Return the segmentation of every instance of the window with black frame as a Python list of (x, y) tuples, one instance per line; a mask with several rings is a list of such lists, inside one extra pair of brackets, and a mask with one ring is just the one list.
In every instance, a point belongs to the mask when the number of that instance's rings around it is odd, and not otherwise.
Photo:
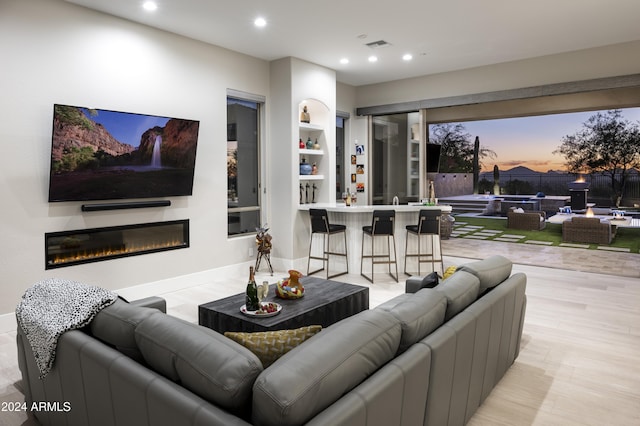
[(261, 223), (260, 190), (260, 166), (259, 145), (260, 139), (259, 124), (261, 103), (227, 96), (227, 175), (228, 235), (233, 236), (256, 232), (256, 228), (260, 227)]

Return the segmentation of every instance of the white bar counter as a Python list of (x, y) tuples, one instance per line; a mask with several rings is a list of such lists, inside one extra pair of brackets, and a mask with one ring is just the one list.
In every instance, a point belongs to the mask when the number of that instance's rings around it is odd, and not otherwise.
[[(347, 229), (348, 260), (350, 273), (360, 273), (362, 246), (362, 227), (372, 225), (372, 211), (377, 210), (396, 210), (395, 231), (396, 252), (398, 263), (399, 282), (403, 284), (407, 276), (403, 274), (405, 262), (406, 225), (417, 225), (419, 211), (424, 209), (433, 210), (439, 210), (444, 214), (452, 212), (452, 207), (448, 205), (438, 205), (426, 206), (421, 204), (403, 205), (363, 205), (347, 206), (342, 203), (311, 203), (299, 205), (299, 211), (306, 211), (313, 209), (326, 209), (329, 214), (329, 223), (346, 225)], [(333, 274), (346, 269), (343, 257), (331, 256), (330, 273)], [(330, 250), (343, 251), (344, 242), (340, 235), (332, 236)], [(386, 253), (386, 238), (376, 237), (376, 253)], [(322, 249), (321, 237), (316, 236), (314, 239), (313, 254), (320, 256)], [(418, 267), (417, 258), (411, 258), (408, 265), (408, 272), (414, 275), (417, 274)], [(388, 265), (375, 265), (375, 276), (388, 273)], [(416, 237), (411, 237), (409, 243), (409, 253), (417, 252), (417, 241)], [(370, 276), (371, 272), (371, 266), (370, 259), (365, 259), (364, 272)], [(425, 275), (430, 272), (430, 264), (424, 263), (421, 266), (421, 275)], [(321, 268), (321, 261), (315, 260), (311, 263), (311, 271)], [(369, 254), (370, 248), (369, 236), (365, 238), (366, 254)], [(310, 236), (310, 223), (307, 215), (306, 221), (307, 231)], [(321, 271), (313, 276), (323, 276), (326, 271)], [(391, 265), (394, 275), (396, 269)], [(436, 253), (438, 248), (436, 243)]]

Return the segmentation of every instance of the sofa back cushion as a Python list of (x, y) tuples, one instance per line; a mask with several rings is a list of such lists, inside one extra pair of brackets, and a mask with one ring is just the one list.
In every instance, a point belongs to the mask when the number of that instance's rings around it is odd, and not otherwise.
[(155, 313), (140, 323), (135, 330), (135, 340), (147, 364), (157, 372), (203, 398), (226, 409), (239, 409), (250, 401), (252, 387), (255, 380), (263, 369), (259, 359), (249, 350), (233, 341), (214, 331), (161, 313)]
[(508, 278), (512, 271), (512, 262), (503, 256), (495, 255), (482, 260), (461, 265), (458, 269), (458, 271), (465, 271), (477, 276), (480, 282), (479, 293), (482, 294), (488, 289), (496, 286)]
[(435, 289), (445, 295), (447, 302), (447, 306), (445, 316), (445, 322), (463, 310), (477, 299), (479, 292), (480, 280), (474, 275), (465, 271), (457, 271), (447, 279), (442, 281)]
[(304, 423), (358, 385), (396, 355), (401, 337), (401, 325), (389, 312), (378, 309), (364, 311), (332, 325), (284, 355), (260, 374), (253, 387), (253, 401), (252, 422), (257, 425), (299, 425)]
[(378, 306), (377, 309), (381, 309), (389, 312), (400, 321), (402, 332), (401, 340), (398, 352), (400, 353), (405, 351), (412, 345), (421, 340), (437, 328), (444, 322), (445, 314), (447, 307), (447, 299), (444, 293), (433, 290), (434, 289), (425, 288), (414, 294), (403, 294), (392, 299)]
[(126, 302), (121, 299), (117, 299), (114, 303), (100, 311), (94, 318), (89, 325), (89, 330), (92, 335), (103, 342), (114, 347), (122, 353), (139, 362), (144, 361), (135, 341), (134, 331), (138, 324), (151, 315), (159, 311), (156, 309), (140, 307)]

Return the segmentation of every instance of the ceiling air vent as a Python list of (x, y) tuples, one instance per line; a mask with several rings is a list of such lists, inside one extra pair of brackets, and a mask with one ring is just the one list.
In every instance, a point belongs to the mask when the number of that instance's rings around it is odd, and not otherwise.
[(366, 43), (366, 47), (367, 46), (373, 49), (377, 49), (387, 47), (392, 45), (384, 40), (377, 40), (379, 41), (369, 42), (371, 43)]

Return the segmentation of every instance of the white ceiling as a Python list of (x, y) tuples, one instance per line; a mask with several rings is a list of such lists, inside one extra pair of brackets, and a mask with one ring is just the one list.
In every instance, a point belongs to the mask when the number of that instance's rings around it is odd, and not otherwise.
[[(336, 70), (338, 81), (357, 86), (541, 56), (631, 41), (640, 40), (640, 0), (404, 0), (390, 1), (354, 0), (156, 0), (159, 8), (151, 14), (140, 7), (144, 0), (65, 0), (76, 4), (270, 61), (284, 57), (292, 56)], [(384, 39), (390, 46), (373, 50), (364, 44)], [(264, 29), (255, 28), (252, 21), (260, 15), (269, 22)], [(412, 62), (404, 62), (401, 58), (406, 52), (414, 56)], [(380, 59), (375, 63), (369, 63), (367, 59), (373, 53)], [(349, 57), (350, 64), (341, 65), (339, 59)]]

